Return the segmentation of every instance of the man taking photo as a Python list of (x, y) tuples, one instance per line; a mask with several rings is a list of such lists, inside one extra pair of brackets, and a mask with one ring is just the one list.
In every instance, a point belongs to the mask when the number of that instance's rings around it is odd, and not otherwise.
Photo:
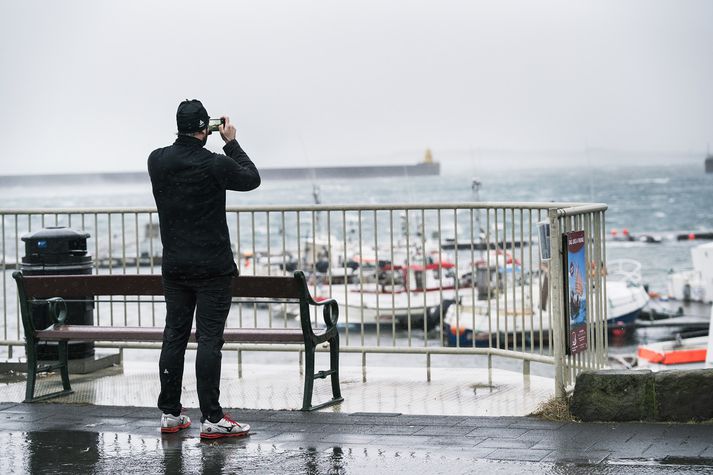
[(219, 402), (222, 348), (225, 323), (230, 309), (232, 279), (239, 274), (233, 258), (226, 218), (226, 190), (247, 191), (257, 188), (261, 182), (258, 170), (236, 140), (236, 129), (227, 116), (223, 116), (217, 129), (225, 143), (223, 149), (226, 155), (214, 153), (204, 148), (211, 131), (209, 115), (199, 100), (187, 100), (180, 103), (176, 114), (178, 137), (172, 145), (154, 150), (148, 158), (148, 169), (159, 217), (161, 239), (163, 247), (162, 272), (167, 312), (159, 365), (161, 389), (157, 407), (163, 412), (160, 431), (171, 433), (191, 426), (189, 417), (181, 414), (181, 394), (185, 352), (190, 335), (195, 311), (197, 348), (196, 367), (197, 390), (201, 412), (201, 438), (212, 438), (242, 436), (249, 432), (249, 425), (238, 423), (224, 413)]

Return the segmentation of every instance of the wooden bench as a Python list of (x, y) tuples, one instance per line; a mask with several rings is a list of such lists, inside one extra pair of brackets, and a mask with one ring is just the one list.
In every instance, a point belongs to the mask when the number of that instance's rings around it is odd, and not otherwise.
[[(123, 327), (64, 324), (67, 313), (67, 302), (93, 300), (98, 296), (153, 296), (164, 295), (161, 275), (69, 275), (23, 276), (22, 272), (14, 272), (12, 277), (16, 280), (25, 335), (28, 370), (25, 402), (33, 402), (72, 393), (68, 371), (68, 341), (81, 341), (162, 342), (163, 328), (153, 327)], [(231, 343), (250, 343), (303, 344), (305, 353), (305, 374), (302, 411), (310, 411), (326, 407), (342, 401), (339, 383), (339, 337), (336, 325), (338, 317), (338, 306), (335, 300), (329, 299), (317, 302), (310, 295), (304, 274), (296, 270), (293, 277), (259, 276), (240, 276), (233, 280), (233, 296), (249, 299), (279, 299), (283, 301), (299, 303), (301, 328), (225, 328), (224, 341)], [(62, 391), (35, 397), (35, 385), (37, 373), (60, 370), (63, 387)], [(39, 341), (58, 341), (58, 362), (38, 367), (37, 346)], [(314, 380), (331, 376), (332, 400), (312, 406)], [(329, 342), (330, 366), (328, 370), (314, 373), (316, 345)], [(36, 329), (32, 316), (34, 306), (45, 305), (55, 323), (44, 329)], [(325, 329), (315, 333), (310, 320), (310, 306), (322, 307)], [(195, 332), (190, 338), (195, 342)]]

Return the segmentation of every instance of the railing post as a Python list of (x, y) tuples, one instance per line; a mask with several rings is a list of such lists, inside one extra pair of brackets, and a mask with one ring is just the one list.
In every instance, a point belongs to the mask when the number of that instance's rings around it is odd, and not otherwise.
[(548, 214), (550, 229), (550, 256), (551, 256), (549, 268), (551, 286), (552, 312), (551, 319), (553, 334), (553, 346), (555, 377), (555, 397), (560, 398), (565, 397), (564, 374), (565, 369), (564, 352), (564, 324), (562, 308), (562, 282), (563, 278), (562, 269), (561, 239), (559, 222), (557, 209), (550, 208)]

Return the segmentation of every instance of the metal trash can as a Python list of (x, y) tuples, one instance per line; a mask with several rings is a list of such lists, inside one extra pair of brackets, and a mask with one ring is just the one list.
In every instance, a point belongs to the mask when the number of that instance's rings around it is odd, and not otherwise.
[[(87, 275), (92, 273), (92, 258), (87, 253), (87, 240), (91, 234), (65, 227), (48, 227), (36, 232), (23, 235), (21, 239), (25, 242), (25, 255), (22, 259), (21, 268), (24, 275)], [(93, 325), (94, 302), (92, 296), (83, 297), (81, 302), (68, 302), (66, 324), (76, 324)], [(94, 342), (70, 342), (68, 346), (68, 355), (71, 360), (94, 356)], [(36, 329), (45, 329), (53, 323), (48, 313), (48, 305), (35, 305), (31, 311)], [(58, 356), (57, 342), (43, 342), (38, 345), (38, 360), (56, 360)], [(58, 295), (47, 295), (47, 299)]]

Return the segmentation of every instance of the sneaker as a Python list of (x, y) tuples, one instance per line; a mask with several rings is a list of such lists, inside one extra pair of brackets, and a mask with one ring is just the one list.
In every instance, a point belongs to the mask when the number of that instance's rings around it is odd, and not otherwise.
[(161, 433), (174, 433), (187, 428), (191, 426), (191, 421), (189, 417), (182, 414), (178, 416), (174, 416), (171, 414), (167, 414), (163, 413), (161, 419)]
[(247, 435), (251, 427), (247, 424), (241, 424), (233, 420), (227, 413), (221, 420), (216, 423), (212, 423), (207, 419), (202, 423), (200, 437), (209, 439), (227, 437), (239, 437)]

